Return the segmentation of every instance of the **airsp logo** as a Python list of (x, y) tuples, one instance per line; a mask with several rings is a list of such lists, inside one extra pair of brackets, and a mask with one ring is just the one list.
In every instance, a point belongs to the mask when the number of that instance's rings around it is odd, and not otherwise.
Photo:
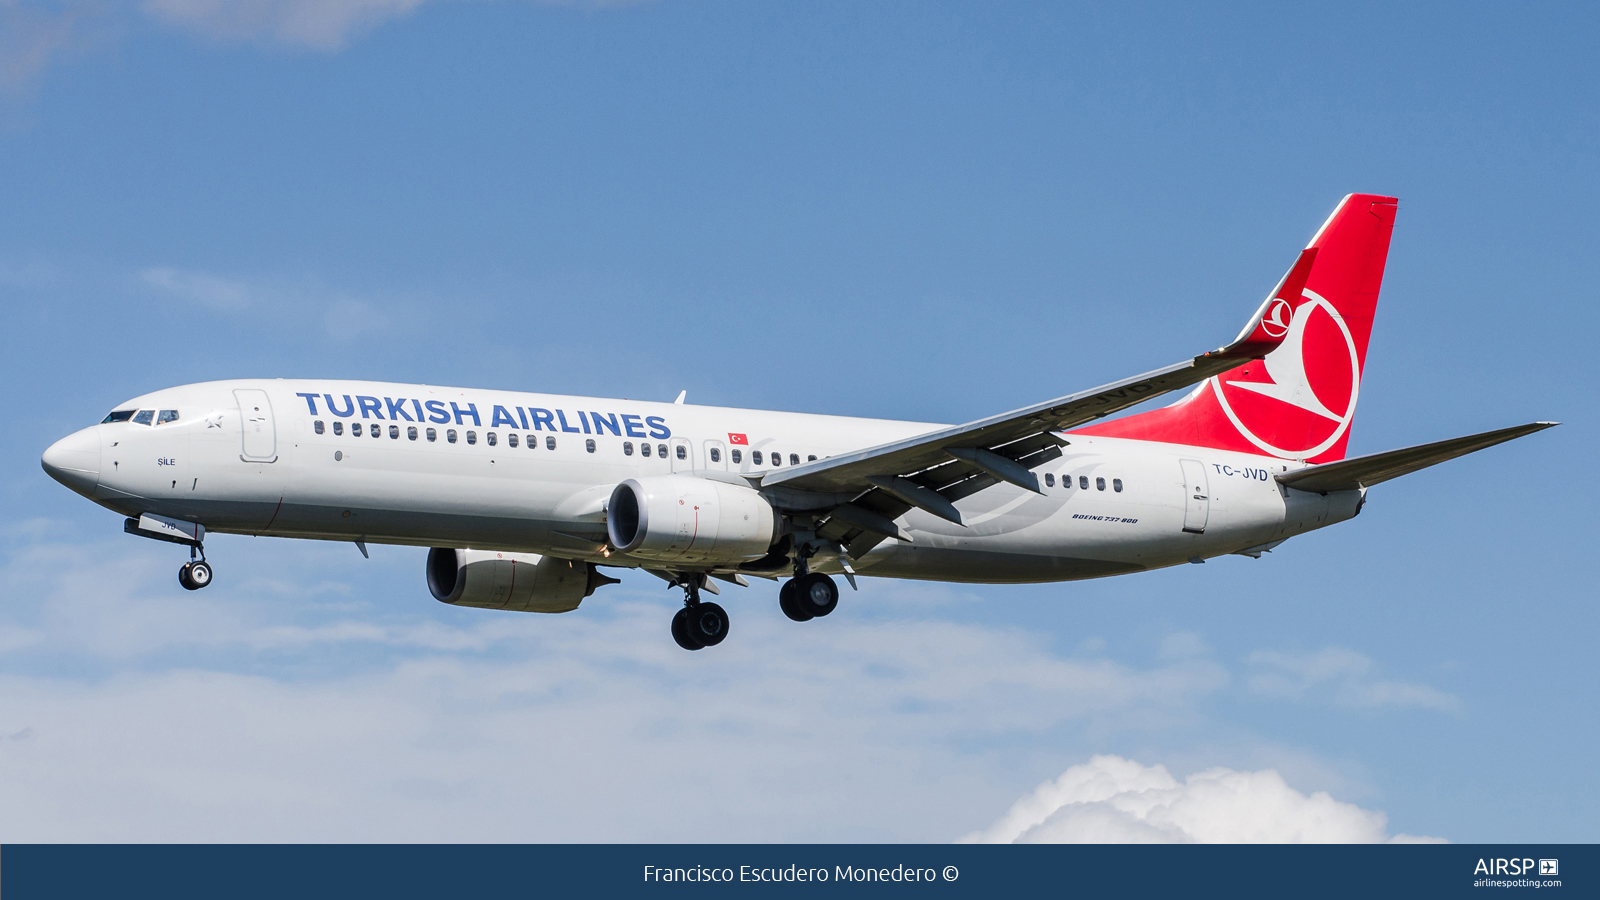
[(1286, 335), (1278, 348), (1265, 357), (1264, 363), (1244, 367), (1243, 380), (1210, 379), (1225, 415), (1245, 438), (1264, 451), (1284, 459), (1310, 459), (1329, 449), (1349, 430), (1359, 392), (1360, 362), (1355, 340), (1342, 316), (1325, 298), (1308, 289), (1302, 292), (1305, 299), (1289, 316), (1288, 303), (1280, 297), (1262, 321), (1263, 329), (1281, 328)]

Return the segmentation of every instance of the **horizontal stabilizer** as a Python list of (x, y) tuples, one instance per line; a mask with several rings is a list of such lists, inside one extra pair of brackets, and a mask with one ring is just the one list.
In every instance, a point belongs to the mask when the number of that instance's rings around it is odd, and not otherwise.
[(1537, 422), (1523, 425), (1324, 464), (1281, 474), (1276, 477), (1279, 482), (1295, 489), (1314, 492), (1326, 492), (1357, 489), (1374, 485), (1458, 457), (1555, 426), (1556, 422)]

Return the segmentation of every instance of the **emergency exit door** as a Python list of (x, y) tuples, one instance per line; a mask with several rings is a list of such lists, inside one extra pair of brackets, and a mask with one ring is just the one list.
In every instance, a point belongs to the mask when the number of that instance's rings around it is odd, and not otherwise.
[(1198, 534), (1204, 532), (1209, 514), (1209, 495), (1207, 475), (1203, 463), (1197, 460), (1185, 459), (1181, 461), (1185, 490), (1185, 510), (1183, 531)]

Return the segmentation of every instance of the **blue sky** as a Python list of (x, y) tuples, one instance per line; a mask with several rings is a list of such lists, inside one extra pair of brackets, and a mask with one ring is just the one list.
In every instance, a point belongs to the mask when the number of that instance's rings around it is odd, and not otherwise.
[[(950, 840), (989, 828), (1034, 787), (1110, 753), (1184, 778), (1219, 766), (1388, 817), (1367, 830), (1473, 841), (1600, 840), (1594, 555), (1597, 231), (1600, 179), (1600, 21), (1583, 5), (1257, 6), (637, 3), (296, 0), (0, 3), (0, 364), (19, 404), (0, 428), (5, 561), (0, 580), (0, 840)], [(1370, 452), (1544, 418), (1563, 427), (1377, 488), (1359, 520), (1292, 541), (1269, 556), (1065, 585), (978, 587), (866, 581), (829, 620), (797, 627), (781, 617), (769, 584), (728, 595), (734, 636), (714, 653), (683, 654), (665, 634), (673, 598), (650, 576), (629, 577), (564, 617), (449, 609), (427, 596), (420, 550), (217, 537), (217, 585), (193, 595), (174, 584), (180, 551), (122, 535), (118, 519), (51, 482), (37, 466), (42, 449), (132, 395), (175, 384), (226, 377), (350, 377), (647, 398), (935, 421), (963, 421), (1166, 364), (1228, 340), (1343, 193), (1390, 193), (1402, 199), (1350, 451)]]

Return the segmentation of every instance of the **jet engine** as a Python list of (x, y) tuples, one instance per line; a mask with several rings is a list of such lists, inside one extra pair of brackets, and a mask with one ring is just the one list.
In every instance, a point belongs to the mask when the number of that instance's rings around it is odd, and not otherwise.
[(607, 529), (612, 546), (634, 557), (665, 562), (727, 564), (764, 557), (778, 533), (777, 514), (761, 493), (748, 487), (690, 476), (674, 475), (625, 480), (612, 491), (607, 508)]
[(601, 574), (593, 564), (528, 553), (506, 553), (491, 551), (431, 548), (427, 560), (426, 573), (429, 590), (437, 600), (454, 605), (531, 612), (556, 613), (574, 610), (599, 587), (620, 581)]

